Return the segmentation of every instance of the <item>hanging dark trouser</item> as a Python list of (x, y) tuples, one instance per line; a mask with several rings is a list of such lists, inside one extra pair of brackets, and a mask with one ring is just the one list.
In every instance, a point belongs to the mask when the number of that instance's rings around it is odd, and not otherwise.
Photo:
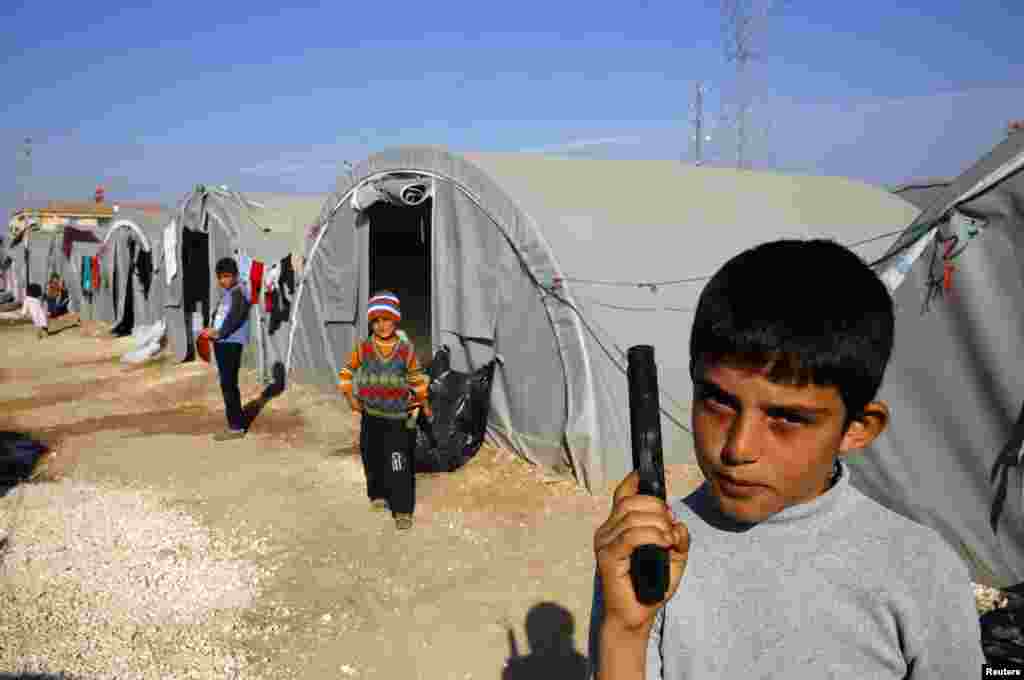
[(240, 390), (238, 381), (243, 345), (235, 342), (214, 342), (214, 350), (218, 369), (220, 384), (225, 404), (226, 414), (229, 429), (236, 431), (246, 430), (242, 408)]
[(415, 478), (411, 457), (411, 431), (405, 427), (405, 419), (390, 419), (367, 415), (363, 413), (360, 436), (360, 452), (367, 481), (367, 493), (370, 500), (384, 499), (388, 501), (391, 512), (395, 514), (412, 514), (415, 506)]

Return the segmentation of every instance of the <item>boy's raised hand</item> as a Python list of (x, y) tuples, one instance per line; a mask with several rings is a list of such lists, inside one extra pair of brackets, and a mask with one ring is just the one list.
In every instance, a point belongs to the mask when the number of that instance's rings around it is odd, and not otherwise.
[[(683, 523), (676, 523), (667, 504), (659, 498), (639, 494), (639, 475), (634, 471), (620, 483), (615, 492), (613, 506), (609, 519), (595, 531), (594, 546), (598, 570), (601, 579), (605, 609), (604, 625), (624, 634), (646, 636), (660, 606), (674, 594), (678, 587), (686, 566), (690, 544), (689, 532)], [(635, 548), (647, 544), (653, 544), (670, 549), (670, 581), (665, 600), (653, 605), (644, 605), (637, 600), (630, 575), (630, 558)]]

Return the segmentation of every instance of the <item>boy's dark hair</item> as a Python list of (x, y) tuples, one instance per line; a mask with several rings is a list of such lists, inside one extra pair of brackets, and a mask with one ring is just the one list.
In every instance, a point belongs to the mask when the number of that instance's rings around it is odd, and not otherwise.
[(238, 277), (239, 270), (236, 262), (233, 258), (227, 257), (219, 260), (216, 265), (215, 270), (217, 276), (224, 274), (230, 274)]
[(892, 351), (894, 334), (894, 313), (891, 295), (874, 271), (855, 253), (832, 240), (781, 240), (759, 245), (732, 258), (713, 276), (701, 293), (692, 329), (690, 343), (690, 375), (695, 381), (702, 357), (710, 366), (719, 362), (751, 368), (771, 367), (767, 378), (781, 384), (831, 386), (837, 387), (847, 412), (844, 432), (876, 396)]
[(41, 299), (43, 294), (41, 285), (36, 283), (32, 283), (27, 286), (26, 295), (33, 298)]

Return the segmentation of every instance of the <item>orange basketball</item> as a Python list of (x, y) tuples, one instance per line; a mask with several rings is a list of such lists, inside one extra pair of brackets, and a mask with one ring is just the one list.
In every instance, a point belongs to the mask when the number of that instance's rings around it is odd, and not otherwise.
[(205, 332), (201, 332), (196, 341), (196, 350), (201, 359), (208, 363), (211, 361), (212, 345), (210, 338)]

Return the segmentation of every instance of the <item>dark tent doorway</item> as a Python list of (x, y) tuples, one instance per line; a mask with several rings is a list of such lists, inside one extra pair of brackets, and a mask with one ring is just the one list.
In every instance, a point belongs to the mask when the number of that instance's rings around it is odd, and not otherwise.
[(196, 339), (193, 324), (194, 315), (198, 313), (201, 317), (202, 328), (208, 327), (211, 321), (210, 308), (210, 296), (211, 274), (209, 258), (209, 234), (183, 228), (181, 245), (182, 261), (182, 308), (184, 313), (189, 350), (189, 358), (195, 358), (194, 348)]
[(113, 296), (116, 314), (119, 304), (123, 305), (123, 312), (120, 323), (112, 329), (112, 334), (118, 337), (123, 337), (131, 334), (134, 328), (134, 294), (133, 285), (136, 272), (136, 242), (132, 239), (127, 242), (129, 267), (128, 272), (121, 272), (115, 267), (113, 273), (113, 284), (115, 293)]
[(431, 343), (431, 303), (432, 297), (431, 274), (432, 213), (433, 199), (429, 198), (417, 206), (398, 206), (382, 201), (370, 206), (366, 212), (369, 218), (369, 294), (382, 290), (390, 290), (400, 298), (402, 317), (400, 327), (413, 343), (421, 366), (426, 366), (432, 358)]

